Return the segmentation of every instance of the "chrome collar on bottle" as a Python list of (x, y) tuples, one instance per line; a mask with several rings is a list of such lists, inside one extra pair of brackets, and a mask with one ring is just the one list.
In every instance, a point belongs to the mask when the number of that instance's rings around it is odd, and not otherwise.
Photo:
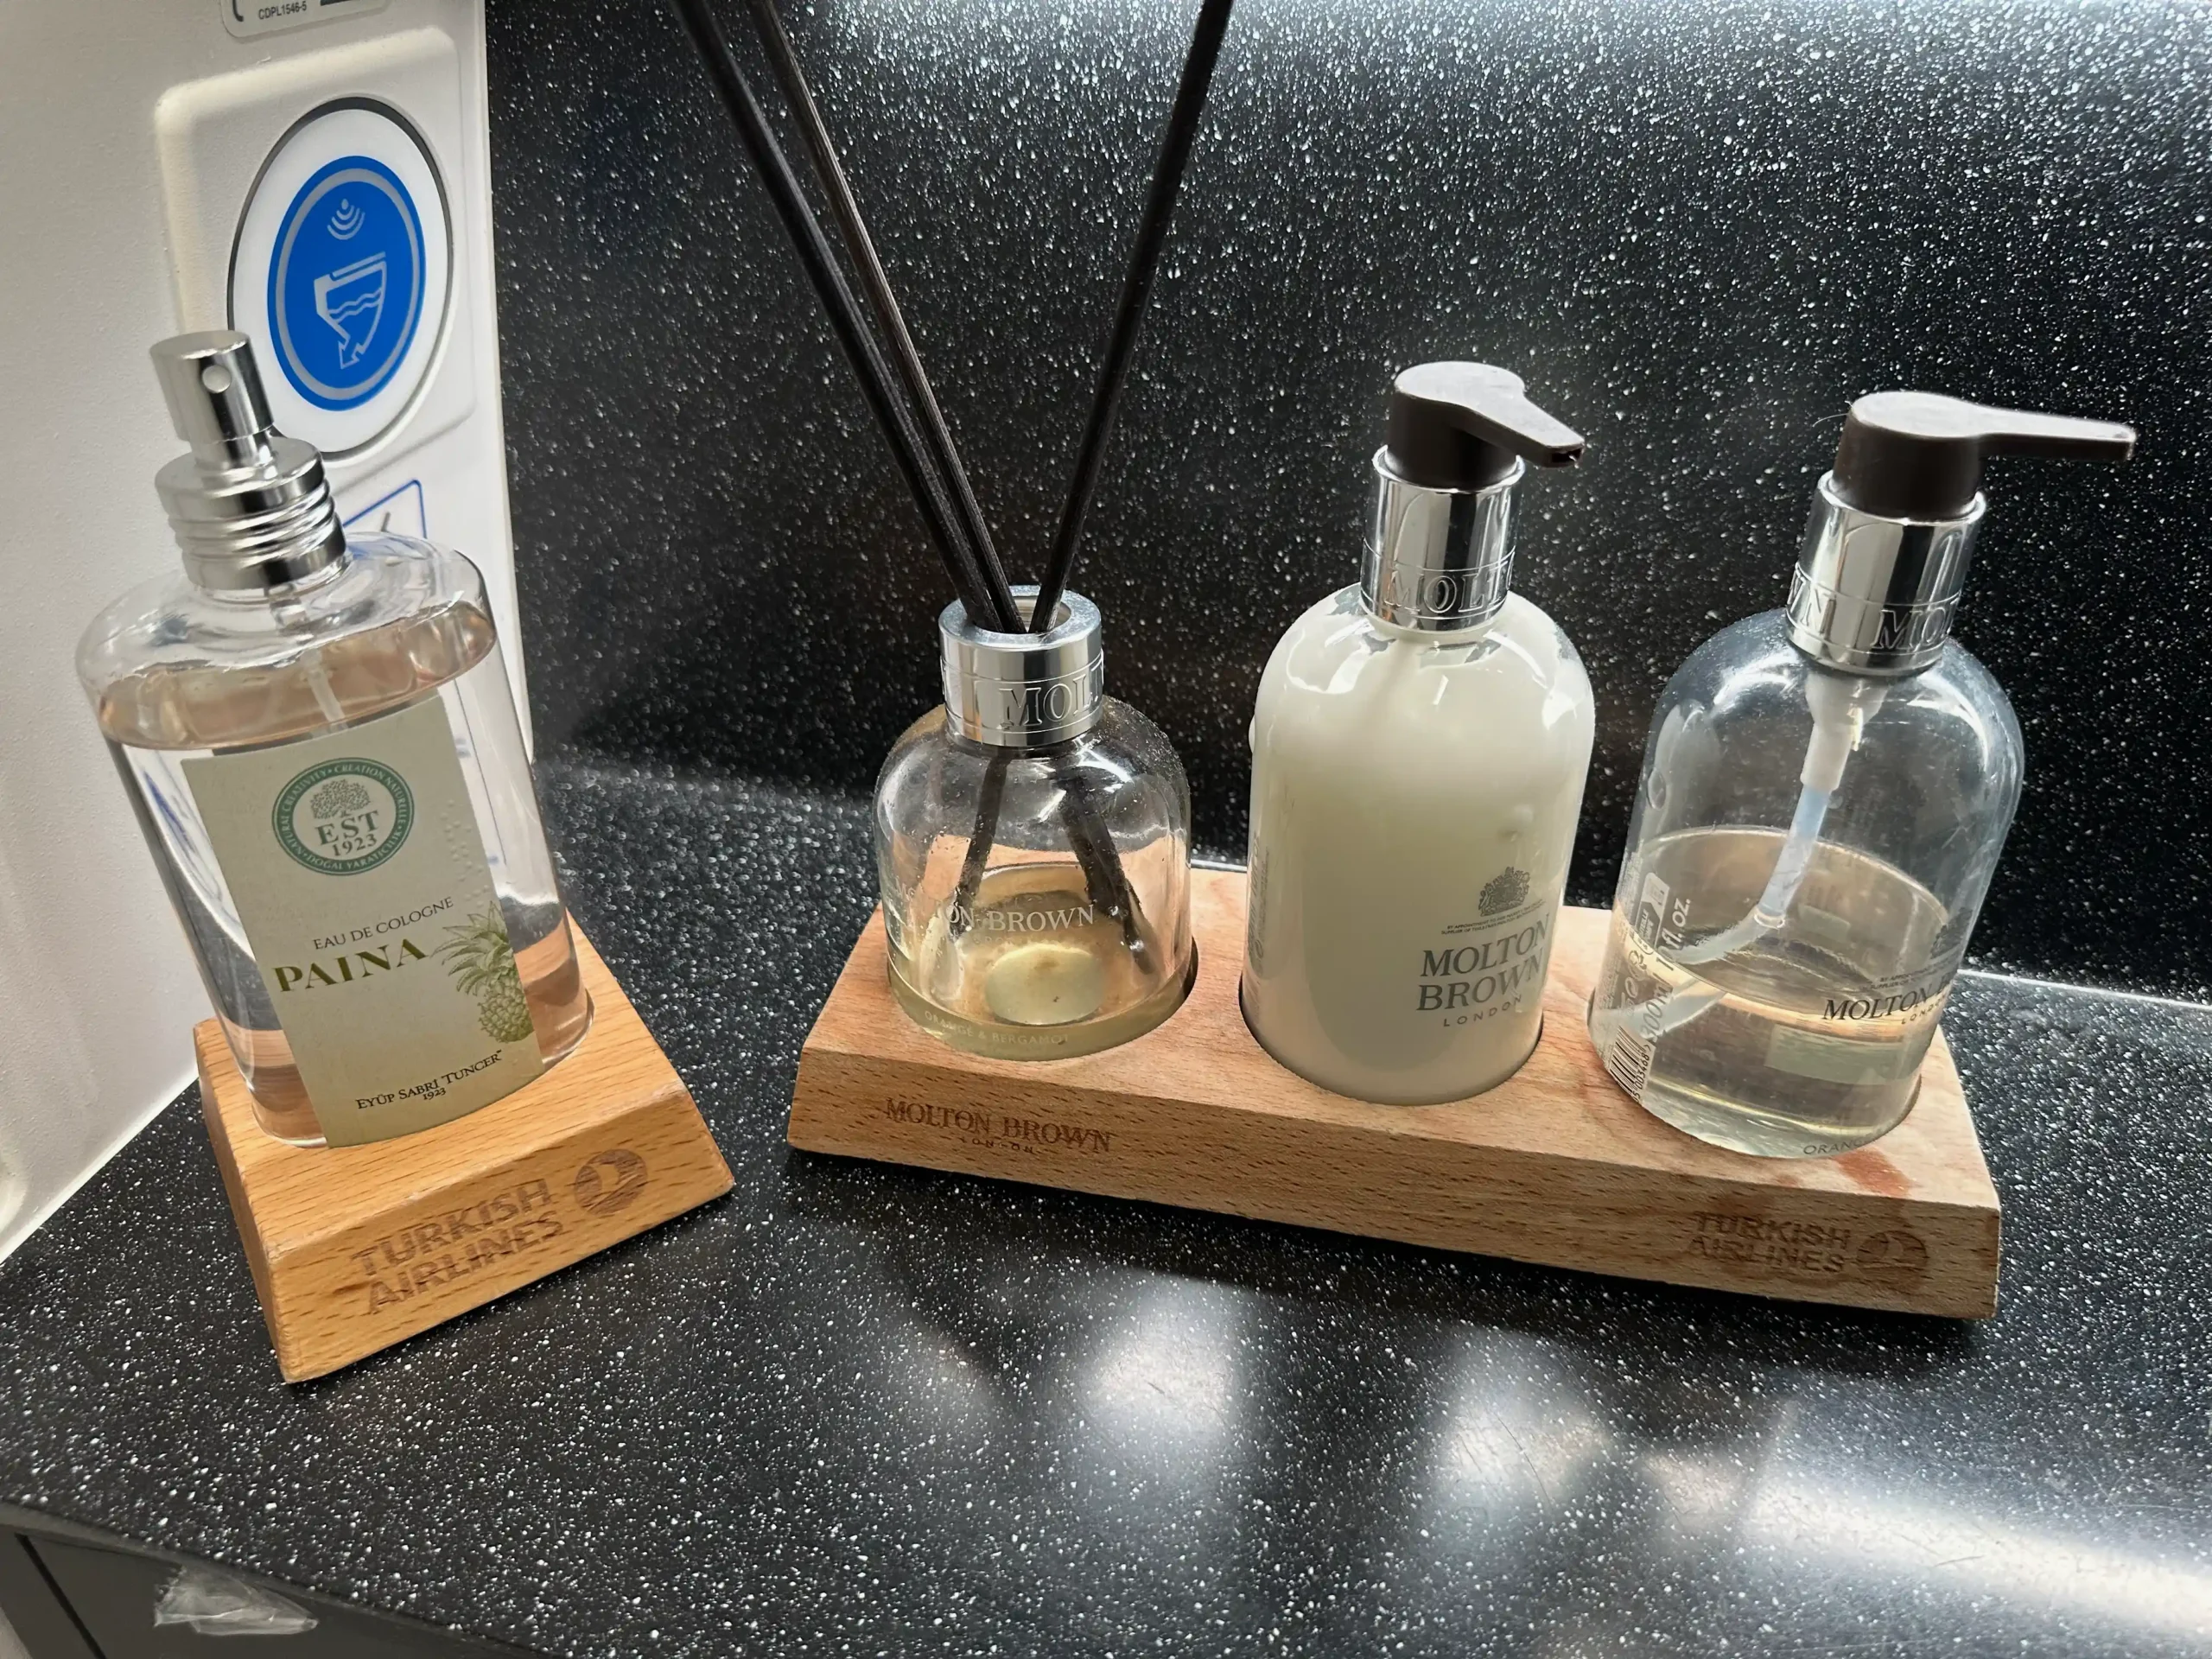
[(1927, 667), (1938, 659), (1953, 624), (1986, 501), (1978, 493), (1963, 515), (1955, 519), (1920, 521), (1885, 518), (1851, 507), (1837, 494), (1832, 474), (1821, 478), (1788, 600), (1789, 635), (1794, 644), (1823, 666), (1871, 676), (1904, 674)]
[[(1103, 702), (1103, 643), (1100, 614), (1091, 601), (1068, 591), (1053, 626), (1041, 634), (1001, 632), (974, 626), (959, 601), (946, 607), (940, 618), (942, 690), (950, 722), (959, 735), (995, 747), (1028, 748), (1064, 741), (1086, 733), (1097, 724)], [(1034, 584), (1012, 589), (1025, 618), (1038, 592)]]
[(1503, 607), (1510, 593), (1513, 549), (1513, 498), (1526, 466), (1516, 461), (1509, 476), (1478, 492), (1428, 488), (1408, 482), (1390, 469), (1388, 448), (1376, 451), (1373, 464), (1379, 483), (1361, 572), (1361, 592), (1367, 609), (1381, 620), (1403, 628), (1437, 632), (1459, 632), (1487, 622)]
[(276, 432), (246, 336), (230, 331), (211, 331), (164, 340), (153, 348), (153, 361), (176, 430), (193, 451), (163, 466), (155, 480), (192, 581), (204, 588), (222, 591), (257, 591), (302, 581), (341, 561), (346, 547), (320, 454), (311, 444)]

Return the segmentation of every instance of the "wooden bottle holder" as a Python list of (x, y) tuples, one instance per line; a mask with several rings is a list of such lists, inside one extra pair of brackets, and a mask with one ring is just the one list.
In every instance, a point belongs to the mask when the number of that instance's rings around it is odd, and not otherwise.
[(1993, 1314), (1999, 1264), (1999, 1205), (1948, 1046), (1939, 1033), (1926, 1060), (1918, 1102), (1904, 1123), (1874, 1145), (1827, 1160), (1776, 1160), (1726, 1153), (1675, 1130), (1637, 1107), (1605, 1072), (1585, 1033), (1584, 1013), (1603, 951), (1606, 912), (1564, 909), (1555, 932), (1541, 1040), (1529, 1062), (1506, 1084), (1462, 1103), (1418, 1108), (1366, 1105), (1312, 1085), (1276, 1065), (1249, 1036), (1237, 1000), (1244, 931), (1244, 880), (1239, 873), (1196, 871), (1192, 898), (1198, 974), (1187, 1003), (1157, 1030), (1118, 1048), (1075, 1059), (1022, 1063), (972, 1057), (940, 1044), (908, 1020), (889, 991), (880, 914), (869, 922), (804, 1045), (789, 1122), (789, 1141), (799, 1147), (1235, 1214), (1611, 1274), (1800, 1300), (1961, 1317)]
[(512, 1291), (729, 1191), (733, 1179), (689, 1092), (605, 964), (579, 931), (575, 942), (594, 1013), (591, 1029), (572, 1053), (521, 1090), (476, 1112), (412, 1135), (346, 1148), (300, 1148), (264, 1135), (219, 1026), (212, 1019), (194, 1028), (202, 1108), (283, 1376), (290, 1382), (325, 1374)]

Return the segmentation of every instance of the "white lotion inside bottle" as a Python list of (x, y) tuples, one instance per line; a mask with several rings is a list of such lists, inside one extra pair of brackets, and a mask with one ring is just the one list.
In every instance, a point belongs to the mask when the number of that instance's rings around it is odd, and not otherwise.
[(1560, 465), (1580, 453), (1580, 439), (1527, 402), (1517, 378), (1484, 365), (1445, 363), (1408, 372), (1394, 390), (1390, 443), (1376, 459), (1379, 491), (1363, 581), (1311, 608), (1279, 643), (1264, 676), (1254, 720), (1250, 913), (1243, 992), (1246, 1020), (1262, 1046), (1290, 1069), (1333, 1091), (1381, 1103), (1431, 1103), (1465, 1098), (1503, 1083), (1529, 1055), (1541, 1029), (1541, 992), (1592, 742), (1590, 684), (1571, 643), (1541, 609), (1510, 591), (1512, 495), (1527, 458)]

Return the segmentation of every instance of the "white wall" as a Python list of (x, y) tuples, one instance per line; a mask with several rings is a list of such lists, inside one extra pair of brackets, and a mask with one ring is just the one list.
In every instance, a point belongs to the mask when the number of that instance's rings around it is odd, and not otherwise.
[[(73, 645), (89, 617), (126, 586), (162, 570), (172, 556), (165, 523), (147, 480), (173, 448), (143, 351), (175, 318), (151, 128), (153, 102), (175, 77), (179, 29), (157, 25), (179, 0), (135, 7), (0, 7), (0, 358), (11, 391), (0, 399), (0, 438), (12, 497), (0, 529), (0, 1255), (188, 1080), (190, 1022), (204, 1016), (205, 999), (73, 675)], [(146, 14), (143, 30), (120, 22), (132, 10)]]
[[(91, 616), (129, 586), (175, 567), (175, 553), (150, 480), (180, 445), (170, 432), (145, 354), (156, 338), (219, 319), (180, 316), (153, 122), (156, 99), (175, 84), (430, 22), (456, 36), (475, 143), (459, 166), (476, 201), (486, 199), (480, 0), (393, 0), (388, 10), (242, 42), (222, 28), (219, 0), (0, 0), (0, 459), (6, 481), (0, 514), (0, 1258), (186, 1084), (191, 1073), (189, 1027), (208, 1013), (204, 994), (73, 674), (73, 643)], [(497, 456), (496, 339), (486, 239), (469, 286), (480, 294), (480, 356), (493, 365), (486, 452)], [(501, 598), (512, 592), (505, 547), (472, 546)]]

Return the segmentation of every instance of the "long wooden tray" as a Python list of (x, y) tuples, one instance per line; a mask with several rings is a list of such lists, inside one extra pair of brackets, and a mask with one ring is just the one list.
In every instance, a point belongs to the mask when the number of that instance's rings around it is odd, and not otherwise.
[(791, 1113), (788, 1140), (800, 1147), (1262, 1218), (1612, 1274), (1793, 1299), (1962, 1317), (1994, 1313), (1999, 1262), (1999, 1206), (1946, 1042), (1936, 1038), (1911, 1116), (1876, 1145), (1828, 1160), (1773, 1160), (1726, 1153), (1675, 1131), (1637, 1108), (1605, 1073), (1585, 1033), (1584, 1012), (1603, 947), (1605, 912), (1564, 910), (1555, 934), (1541, 1042), (1528, 1064), (1507, 1084), (1466, 1102), (1420, 1108), (1369, 1106), (1311, 1085), (1276, 1065), (1248, 1034), (1236, 997), (1245, 919), (1241, 874), (1197, 871), (1192, 899), (1199, 972), (1186, 1005), (1156, 1031), (1106, 1053), (1052, 1062), (997, 1061), (954, 1052), (913, 1025), (888, 990), (881, 918), (871, 918), (804, 1046)]

